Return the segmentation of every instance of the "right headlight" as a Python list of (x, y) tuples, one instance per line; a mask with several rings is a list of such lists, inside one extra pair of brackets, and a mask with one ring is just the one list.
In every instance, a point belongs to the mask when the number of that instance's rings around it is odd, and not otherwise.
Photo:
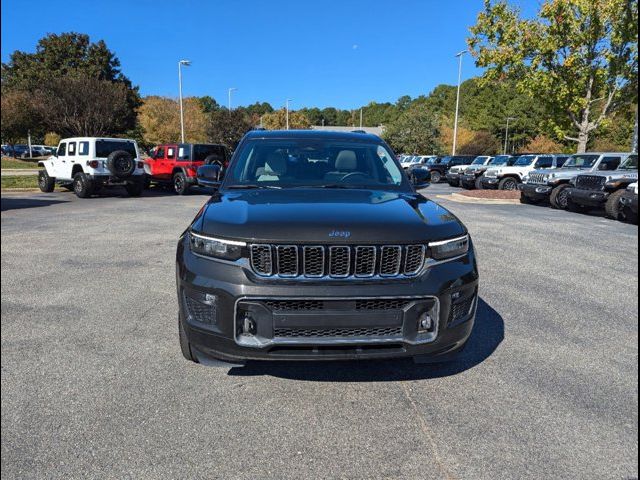
[(470, 243), (469, 235), (465, 235), (465, 236), (443, 241), (429, 243), (429, 247), (431, 252), (431, 257), (437, 260), (442, 260), (456, 257), (464, 255), (468, 252)]

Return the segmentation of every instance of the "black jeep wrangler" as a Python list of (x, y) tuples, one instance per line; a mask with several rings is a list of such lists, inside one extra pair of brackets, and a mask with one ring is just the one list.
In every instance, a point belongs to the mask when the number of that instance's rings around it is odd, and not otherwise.
[(252, 131), (241, 142), (223, 176), (218, 164), (198, 168), (199, 181), (216, 189), (179, 240), (177, 251), (177, 289), (179, 308), (179, 338), (183, 355), (189, 360), (207, 363), (218, 360), (237, 364), (249, 360), (326, 360), (387, 358), (409, 356), (425, 362), (450, 360), (464, 347), (471, 333), (478, 303), (478, 270), (470, 233), (454, 215), (415, 190), (429, 185), (429, 172), (415, 171), (411, 183), (390, 149), (379, 137), (370, 134), (302, 131)]

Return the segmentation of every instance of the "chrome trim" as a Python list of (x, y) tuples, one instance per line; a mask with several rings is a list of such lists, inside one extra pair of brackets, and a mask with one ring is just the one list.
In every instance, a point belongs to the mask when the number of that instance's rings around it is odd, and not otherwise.
[[(375, 276), (376, 269), (377, 265), (377, 247), (373, 245), (369, 246), (365, 245), (360, 245), (355, 247), (355, 259), (353, 276), (359, 278), (370, 278)], [(359, 251), (363, 249), (373, 249), (373, 268), (370, 274), (357, 274), (358, 265)]]
[[(441, 312), (440, 299), (436, 296), (426, 295), (424, 296), (387, 296), (365, 297), (276, 297), (247, 296), (238, 297), (234, 304), (233, 320), (234, 332), (234, 342), (242, 347), (259, 348), (276, 345), (288, 345), (363, 344), (371, 344), (394, 343), (400, 342), (410, 345), (420, 345), (434, 342), (438, 337), (441, 318), (440, 317)], [(395, 299), (418, 300), (434, 300), (434, 306), (433, 308), (436, 319), (434, 332), (426, 339), (412, 341), (408, 340), (403, 337), (396, 337), (362, 338), (356, 337), (346, 339), (342, 337), (327, 337), (312, 339), (266, 339), (262, 341), (254, 337), (256, 343), (252, 344), (242, 343), (238, 341), (238, 330), (237, 326), (238, 312), (238, 303), (242, 301), (290, 300), (376, 300)], [(402, 310), (404, 311), (413, 305), (409, 304)], [(403, 323), (403, 333), (404, 331), (404, 321)]]
[[(303, 254), (303, 275), (308, 278), (323, 278), (325, 271), (325, 264), (326, 260), (325, 255), (325, 247), (320, 245), (314, 246), (302, 246)], [(307, 263), (306, 261), (307, 249), (320, 249), (322, 257), (321, 266), (321, 275), (312, 275), (307, 273), (306, 268)]]
[(188, 233), (193, 236), (207, 240), (214, 241), (231, 245), (245, 247), (243, 246), (248, 246), (246, 242), (230, 240), (220, 238), (216, 237), (211, 237), (195, 233), (194, 232), (190, 230)]
[[(299, 276), (299, 254), (297, 245), (276, 245), (276, 257), (277, 275), (282, 278), (294, 278)], [(280, 257), (280, 249), (293, 249), (295, 253), (295, 273), (291, 274), (282, 274), (280, 271), (280, 264), (281, 266)]]
[[(402, 247), (398, 245), (384, 245), (381, 247), (380, 262), (379, 275), (384, 278), (391, 277), (396, 277), (400, 275), (400, 270), (402, 262)], [(393, 249), (398, 252), (397, 257), (397, 262), (396, 266), (394, 273), (390, 273), (382, 274), (382, 263), (384, 256), (385, 249)]]
[[(346, 278), (350, 276), (351, 270), (351, 246), (338, 246), (334, 245), (329, 247), (329, 269), (328, 273), (329, 277), (334, 278)], [(342, 275), (338, 275), (332, 274), (333, 254), (334, 250), (338, 249), (346, 249), (347, 253), (347, 270), (346, 274)]]

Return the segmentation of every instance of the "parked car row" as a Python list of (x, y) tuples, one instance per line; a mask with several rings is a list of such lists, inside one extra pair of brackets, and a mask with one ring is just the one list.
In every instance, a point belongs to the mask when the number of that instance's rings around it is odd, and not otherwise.
[(22, 144), (8, 145), (2, 144), (2, 154), (16, 158), (37, 158), (45, 156), (49, 156), (55, 153), (56, 149), (55, 147), (40, 145), (31, 145), (31, 150), (27, 144)]
[(399, 155), (398, 159), (403, 169), (407, 170), (412, 167), (418, 165), (427, 165), (433, 163), (438, 157), (435, 155)]

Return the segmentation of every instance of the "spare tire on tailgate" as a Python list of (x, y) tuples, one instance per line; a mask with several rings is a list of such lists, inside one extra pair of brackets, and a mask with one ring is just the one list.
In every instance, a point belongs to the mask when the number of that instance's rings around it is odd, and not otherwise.
[(122, 150), (115, 150), (107, 158), (106, 166), (111, 173), (116, 177), (122, 179), (130, 177), (134, 173), (136, 166), (135, 160), (129, 152)]
[(221, 155), (213, 154), (209, 154), (204, 160), (204, 165), (211, 165), (215, 164), (220, 166), (221, 167), (225, 166), (223, 164), (224, 159)]

